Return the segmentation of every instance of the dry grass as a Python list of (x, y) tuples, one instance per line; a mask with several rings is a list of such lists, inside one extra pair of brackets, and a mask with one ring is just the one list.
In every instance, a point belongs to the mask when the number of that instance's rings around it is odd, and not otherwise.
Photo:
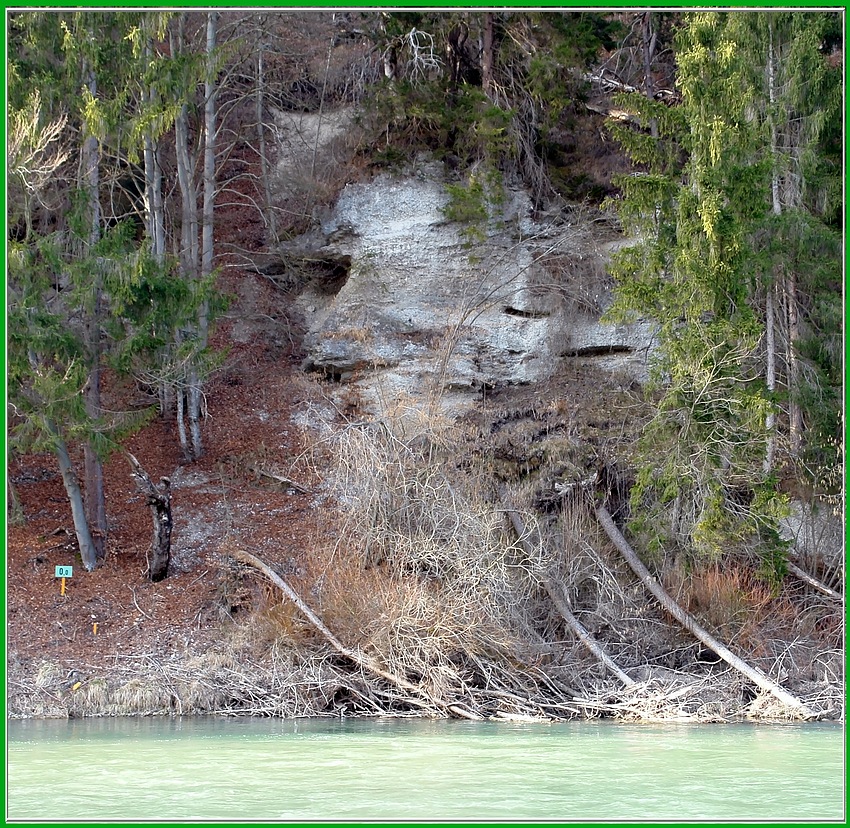
[(749, 640), (767, 614), (789, 609), (777, 602), (768, 584), (758, 579), (750, 569), (740, 565), (713, 563), (693, 566), (689, 571), (679, 562), (667, 565), (662, 574), (662, 580), (667, 590), (679, 604), (702, 621), (707, 628), (726, 640)]
[(357, 342), (363, 344), (371, 342), (374, 338), (374, 333), (368, 326), (349, 326), (336, 329), (328, 335), (328, 339), (342, 339)]

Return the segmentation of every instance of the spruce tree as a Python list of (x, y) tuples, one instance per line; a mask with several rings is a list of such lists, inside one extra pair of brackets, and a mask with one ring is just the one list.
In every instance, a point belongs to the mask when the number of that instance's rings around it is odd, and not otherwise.
[[(624, 228), (638, 242), (618, 255), (611, 269), (617, 281), (617, 299), (611, 316), (648, 319), (656, 325), (659, 345), (653, 376), (659, 393), (657, 414), (643, 435), (641, 466), (632, 498), (636, 523), (660, 546), (674, 539), (697, 553), (717, 556), (734, 549), (758, 550), (773, 577), (782, 573), (784, 557), (777, 526), (784, 509), (776, 478), (777, 435), (781, 436), (782, 459), (800, 453), (799, 398), (802, 372), (797, 370), (800, 310), (808, 305), (801, 292), (800, 247), (795, 237), (810, 237), (819, 223), (820, 271), (833, 269), (839, 262), (828, 241), (829, 231), (806, 207), (806, 167), (824, 169), (816, 148), (819, 136), (836, 117), (834, 96), (799, 94), (814, 78), (825, 86), (825, 56), (814, 32), (829, 26), (827, 17), (816, 13), (702, 12), (686, 15), (677, 43), (678, 82), (683, 104), (672, 111), (639, 95), (624, 96), (617, 102), (632, 111), (643, 128), (614, 124), (612, 130), (636, 165), (633, 175), (621, 178), (622, 198), (618, 206)], [(654, 119), (658, 124), (658, 138), (649, 127)], [(828, 187), (817, 197), (829, 202)], [(799, 72), (807, 64), (809, 82)]]
[[(102, 559), (107, 527), (101, 464), (127, 431), (140, 423), (141, 416), (105, 411), (100, 402), (100, 377), (106, 369), (146, 376), (162, 376), (175, 333), (198, 319), (198, 308), (210, 301), (212, 277), (188, 282), (180, 278), (176, 261), (165, 253), (156, 143), (166, 134), (182, 102), (163, 81), (169, 67), (146, 47), (165, 30), (162, 16), (120, 12), (25, 13), (10, 18), (10, 99), (16, 135), (6, 162), (11, 185), (9, 202), (12, 236), (8, 241), (9, 400), (13, 416), (11, 435), (15, 450), (50, 449), (56, 454), (69, 499), (83, 564), (90, 571)], [(133, 207), (115, 203), (116, 181), (143, 158), (145, 236), (139, 241)], [(73, 463), (77, 445), (83, 448), (86, 460), (82, 483)], [(65, 60), (54, 59), (56, 48)]]

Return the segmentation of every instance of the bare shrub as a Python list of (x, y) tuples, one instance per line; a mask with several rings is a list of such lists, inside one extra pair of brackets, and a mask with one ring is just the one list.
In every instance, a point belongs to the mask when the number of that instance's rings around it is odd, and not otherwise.
[(503, 516), (492, 507), (477, 476), (457, 469), (452, 461), (459, 451), (449, 430), (435, 429), (406, 442), (384, 423), (366, 423), (337, 430), (330, 442), (334, 466), (330, 493), (338, 504), (339, 540), (329, 551), (316, 583), (324, 619), (345, 630), (393, 672), (424, 683), (433, 697), (444, 698), (451, 688), (461, 687), (470, 664), (480, 657), (494, 660), (519, 659), (531, 642), (539, 643), (539, 636), (534, 630), (528, 595), (538, 579), (536, 566), (505, 534)]

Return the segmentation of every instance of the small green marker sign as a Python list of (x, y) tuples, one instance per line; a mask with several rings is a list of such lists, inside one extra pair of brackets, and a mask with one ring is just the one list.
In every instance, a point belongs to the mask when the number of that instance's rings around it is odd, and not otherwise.
[(58, 564), (55, 568), (55, 578), (71, 578), (73, 575), (73, 566), (58, 566)]

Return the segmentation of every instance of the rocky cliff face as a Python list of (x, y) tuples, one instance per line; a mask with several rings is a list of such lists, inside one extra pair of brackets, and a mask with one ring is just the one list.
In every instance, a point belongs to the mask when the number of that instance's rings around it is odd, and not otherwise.
[(450, 200), (443, 165), (420, 157), (405, 176), (381, 175), (369, 183), (347, 185), (333, 209), (324, 214), (320, 230), (285, 247), (284, 256), (303, 275), (296, 305), (307, 321), (306, 367), (357, 384), (366, 405), (378, 411), (403, 399), (416, 408), (432, 404), (445, 413), (458, 414), (483, 390), (546, 380), (570, 358), (593, 356), (603, 367), (643, 378), (650, 335), (644, 325), (614, 326), (600, 323), (599, 317), (608, 300), (603, 262), (611, 237), (570, 216), (551, 216), (545, 221), (533, 220), (530, 200), (521, 192), (513, 190), (499, 206), (488, 205), (489, 219), (473, 224), (448, 221), (445, 212)]

